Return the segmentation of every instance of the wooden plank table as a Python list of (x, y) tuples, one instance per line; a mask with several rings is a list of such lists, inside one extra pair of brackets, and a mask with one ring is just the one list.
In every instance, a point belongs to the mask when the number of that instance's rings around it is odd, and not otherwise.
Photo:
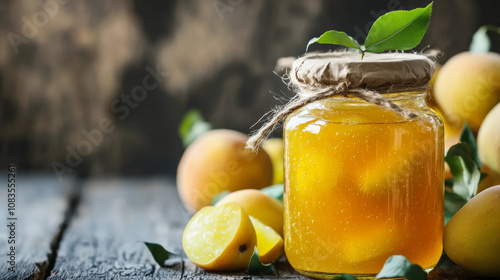
[[(165, 268), (157, 265), (142, 241), (158, 243), (171, 251), (182, 252), (181, 240), (183, 228), (191, 216), (183, 207), (178, 197), (173, 178), (132, 179), (92, 179), (84, 181), (70, 180), (66, 179), (61, 183), (54, 177), (31, 176), (20, 174), (17, 182), (16, 272), (8, 271), (8, 232), (4, 225), (0, 231), (0, 279), (192, 279), (310, 279), (296, 273), (284, 259), (276, 264), (276, 275), (256, 276), (243, 273), (211, 273), (197, 267), (186, 257), (175, 257), (168, 260)], [(431, 279), (469, 279), (460, 271), (454, 270), (431, 274)], [(6, 187), (0, 191), (0, 217), (6, 224), (8, 216), (7, 209)], [(7, 182), (7, 177), (0, 176), (1, 182)]]
[[(16, 174), (15, 209), (12, 216), (8, 215), (7, 190), (7, 176), (0, 176), (1, 187), (0, 194), (0, 219), (2, 223), (0, 230), (0, 246), (1, 250), (0, 261), (0, 279), (45, 279), (47, 273), (53, 264), (50, 260), (54, 258), (57, 245), (65, 227), (72, 195), (76, 187), (75, 181), (71, 180), (60, 182), (51, 177), (38, 176), (34, 177)], [(10, 246), (15, 246), (15, 271), (9, 270), (10, 252)], [(8, 226), (12, 221), (15, 225), (12, 232)], [(15, 243), (8, 243), (12, 235)], [(15, 218), (15, 220), (8, 220), (8, 218)]]

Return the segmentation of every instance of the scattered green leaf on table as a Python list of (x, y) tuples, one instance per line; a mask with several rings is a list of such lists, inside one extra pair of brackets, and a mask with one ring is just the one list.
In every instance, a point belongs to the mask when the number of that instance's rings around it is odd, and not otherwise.
[(250, 260), (248, 267), (248, 274), (255, 275), (275, 275), (276, 273), (275, 268), (273, 264), (263, 264), (260, 260), (258, 252), (257, 247), (255, 247), (254, 252)]
[(306, 53), (307, 51), (309, 46), (314, 43), (326, 44), (330, 44), (341, 45), (350, 48), (358, 49), (361, 50), (361, 48), (358, 42), (354, 39), (346, 34), (346, 33), (333, 30), (326, 32), (319, 37), (314, 38), (309, 41), (306, 48)]
[(261, 191), (274, 198), (280, 201), (281, 202), (283, 202), (283, 196), (284, 188), (283, 184), (277, 184), (261, 189)]
[(374, 22), (367, 36), (365, 43), (366, 52), (382, 52), (388, 50), (408, 50), (417, 46), (421, 41), (426, 32), (430, 21), (433, 3), (431, 2), (427, 7), (414, 9), (409, 11), (395, 11), (384, 14)]
[(354, 276), (350, 274), (345, 274), (345, 273), (338, 276), (336, 276), (332, 279), (335, 280), (356, 280), (358, 279)]
[(203, 134), (208, 131), (212, 129), (211, 123), (205, 122), (200, 112), (195, 109), (190, 109), (184, 116), (179, 127), (179, 134), (182, 141), (184, 147), (186, 147), (196, 139)]
[(155, 243), (143, 242), (146, 246), (152, 255), (157, 264), (161, 266), (164, 266), (164, 262), (171, 256), (169, 255), (177, 255), (175, 254), (170, 252), (165, 249), (159, 244)]
[(425, 280), (428, 274), (420, 266), (415, 264), (411, 264), (404, 256), (395, 255), (388, 258), (379, 274), (377, 274), (376, 279), (387, 278), (405, 278), (409, 280)]

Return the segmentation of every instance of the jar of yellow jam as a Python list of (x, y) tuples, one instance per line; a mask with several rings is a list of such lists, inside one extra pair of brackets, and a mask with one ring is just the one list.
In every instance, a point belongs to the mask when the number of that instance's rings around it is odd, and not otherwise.
[[(443, 125), (438, 116), (425, 105), (425, 89), (433, 72), (433, 63), (427, 58), (419, 55), (399, 54), (368, 55), (362, 60), (357, 55), (332, 53), (301, 58), (294, 63), (291, 74), (299, 90), (328, 87), (342, 82), (349, 86), (342, 95), (318, 100), (301, 107), (288, 116), (284, 124), (285, 165), (284, 202), (284, 236), (286, 257), (293, 268), (305, 275), (320, 278), (330, 278), (341, 273), (349, 273), (361, 277), (373, 277), (379, 272), (388, 258), (393, 255), (403, 255), (411, 262), (429, 270), (437, 263), (442, 253), (442, 242), (444, 206), (443, 166), (444, 154)], [(356, 93), (360, 90), (382, 96), (391, 106), (382, 106), (376, 102), (369, 102)], [(411, 117), (400, 112), (411, 112)]]

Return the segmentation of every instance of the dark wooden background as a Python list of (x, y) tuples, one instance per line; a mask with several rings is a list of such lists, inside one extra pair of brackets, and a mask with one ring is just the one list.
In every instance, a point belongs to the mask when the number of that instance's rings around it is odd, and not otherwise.
[[(68, 154), (87, 139), (82, 130), (90, 132), (98, 128), (102, 119), (109, 119), (115, 130), (103, 135), (102, 141), (90, 147), (89, 153), (63, 175), (121, 175), (174, 174), (183, 149), (176, 132), (182, 116), (189, 109), (197, 107), (216, 128), (229, 128), (249, 133), (252, 125), (266, 112), (291, 94), (278, 76), (272, 73), (279, 57), (303, 55), (307, 40), (329, 29), (342, 30), (360, 40), (375, 17), (389, 10), (422, 7), (428, 4), (428, 0), (345, 0), (339, 1), (317, 0), (310, 1), (214, 0), (159, 1), (155, 0), (40, 0), (0, 0), (0, 167), (14, 161), (22, 171), (53, 172), (54, 162), (67, 165)], [(499, 1), (451, 0), (436, 0), (429, 30), (418, 50), (433, 47), (443, 51), (442, 62), (456, 53), (467, 50), (473, 32), (482, 24), (500, 25), (498, 14)], [(125, 112), (116, 109), (125, 106), (120, 94), (130, 95), (148, 74), (147, 67), (168, 73), (157, 87), (148, 91), (146, 97)], [(314, 46), (313, 50), (327, 50), (331, 47)], [(50, 15), (39, 3), (49, 4)]]

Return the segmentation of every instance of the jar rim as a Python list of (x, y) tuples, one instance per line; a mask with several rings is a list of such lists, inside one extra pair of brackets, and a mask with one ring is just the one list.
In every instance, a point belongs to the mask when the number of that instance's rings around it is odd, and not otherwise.
[[(414, 100), (419, 99), (425, 99), (428, 94), (428, 91), (410, 91), (406, 92), (397, 92), (387, 93), (382, 96), (388, 99), (392, 102), (398, 102)], [(339, 95), (318, 100), (320, 102), (324, 100), (335, 102), (345, 102), (360, 103), (364, 103), (373, 105), (374, 104), (369, 102), (357, 96), (348, 92), (347, 96)]]

